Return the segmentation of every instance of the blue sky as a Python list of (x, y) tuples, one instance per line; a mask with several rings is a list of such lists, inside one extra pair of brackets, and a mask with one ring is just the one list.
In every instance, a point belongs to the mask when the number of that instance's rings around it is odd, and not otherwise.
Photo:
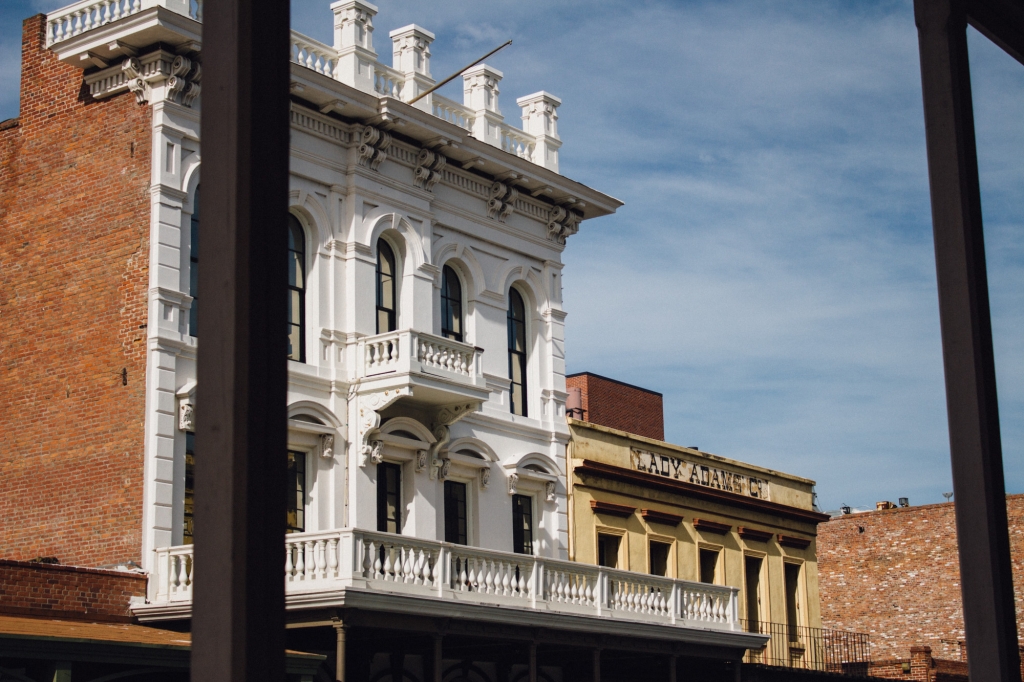
[[(389, 30), (415, 22), (436, 33), (431, 68), (439, 79), (509, 38), (516, 42), (489, 62), (504, 72), (500, 97), (506, 118), (517, 120), (516, 97), (544, 89), (561, 96), (562, 173), (627, 202), (615, 216), (585, 223), (564, 252), (568, 371), (594, 371), (664, 393), (667, 440), (816, 479), (823, 508), (908, 496), (913, 504), (939, 502), (951, 487), (916, 35), (911, 0), (863, 2), (721, 0), (715, 2), (611, 1), (433, 2), (380, 0), (374, 37), (378, 53), (390, 60)], [(1009, 492), (1024, 492), (1024, 116), (1024, 69), (972, 30), (969, 34), (1007, 486)], [(21, 18), (65, 3), (40, 0), (0, 2), (0, 119), (16, 115)], [(307, 35), (331, 43), (329, 1), (293, 0), (293, 26)], [(457, 81), (442, 92), (461, 100)]]

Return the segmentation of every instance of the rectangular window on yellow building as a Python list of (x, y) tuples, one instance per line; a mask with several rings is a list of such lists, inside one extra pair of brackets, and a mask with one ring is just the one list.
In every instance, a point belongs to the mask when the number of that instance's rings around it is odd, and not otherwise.
[(758, 625), (761, 620), (760, 593), (760, 581), (763, 559), (752, 556), (745, 556), (745, 591), (747, 627), (748, 632), (759, 632)]
[(656, 541), (650, 541), (649, 546), (649, 561), (650, 573), (653, 575), (664, 576), (668, 575), (669, 556), (671, 545), (667, 543)]
[(612, 568), (618, 568), (618, 563), (619, 550), (621, 539), (619, 536), (607, 534), (598, 534), (598, 563), (602, 566)]
[(717, 569), (720, 552), (717, 550), (702, 548), (699, 551), (699, 560), (700, 582), (714, 584), (716, 580)]
[(785, 585), (787, 622), (790, 642), (795, 642), (799, 641), (798, 627), (800, 623), (799, 581), (801, 568), (799, 564), (785, 563)]

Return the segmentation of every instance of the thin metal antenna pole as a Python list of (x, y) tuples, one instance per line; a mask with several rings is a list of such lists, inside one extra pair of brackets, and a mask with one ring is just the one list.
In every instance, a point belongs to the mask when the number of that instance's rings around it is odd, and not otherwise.
[(502, 49), (512, 44), (512, 38), (505, 43), (489, 52), (461, 69), (417, 96), (407, 103), (414, 104), (415, 102), (445, 85), (457, 77), (470, 68), (478, 64)]

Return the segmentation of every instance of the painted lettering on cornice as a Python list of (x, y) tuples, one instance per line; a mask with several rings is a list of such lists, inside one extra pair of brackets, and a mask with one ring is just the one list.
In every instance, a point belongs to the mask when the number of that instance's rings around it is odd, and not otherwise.
[(749, 497), (766, 500), (770, 500), (770, 488), (768, 479), (748, 476), (727, 470), (698, 463), (671, 456), (635, 449), (631, 449), (631, 464), (635, 470)]

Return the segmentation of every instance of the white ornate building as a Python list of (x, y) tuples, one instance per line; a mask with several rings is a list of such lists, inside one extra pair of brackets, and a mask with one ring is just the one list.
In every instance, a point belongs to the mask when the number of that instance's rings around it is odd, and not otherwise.
[[(289, 483), (294, 489), (285, 570), (292, 623), (366, 627), (371, 611), (447, 620), (442, 633), (472, 633), (480, 622), (564, 633), (558, 637), (600, 637), (622, 624), (661, 655), (733, 660), (765, 638), (739, 632), (735, 589), (567, 563), (566, 426), (561, 253), (583, 221), (613, 213), (621, 202), (559, 174), (558, 98), (544, 91), (518, 98), (514, 125), (499, 106), (500, 71), (483, 64), (463, 73), (463, 103), (433, 93), (408, 104), (435, 83), (430, 66), (433, 33), (413, 24), (390, 32), (393, 65), (380, 64), (373, 40), (375, 7), (364, 0), (341, 0), (333, 4), (334, 44), (330, 46), (292, 32), (290, 210), (291, 305), (288, 314)], [(196, 354), (201, 351), (202, 292), (194, 287), (197, 260), (218, 256), (201, 250), (201, 5), (196, 0), (85, 0), (47, 15), (47, 47), (66, 63), (83, 68), (85, 85), (98, 101), (128, 91), (152, 111), (151, 229), (142, 567), (150, 574), (149, 597), (133, 609), (142, 622), (188, 619), (191, 602), (191, 467), (195, 457), (191, 433), (204, 408), (195, 404)], [(426, 680), (429, 655), (408, 650), (406, 667)], [(491, 660), (467, 679), (502, 677)], [(542, 661), (542, 678), (575, 679)], [(387, 666), (372, 656), (349, 670)], [(537, 667), (536, 633), (529, 660)], [(510, 629), (500, 636), (527, 641)]]

